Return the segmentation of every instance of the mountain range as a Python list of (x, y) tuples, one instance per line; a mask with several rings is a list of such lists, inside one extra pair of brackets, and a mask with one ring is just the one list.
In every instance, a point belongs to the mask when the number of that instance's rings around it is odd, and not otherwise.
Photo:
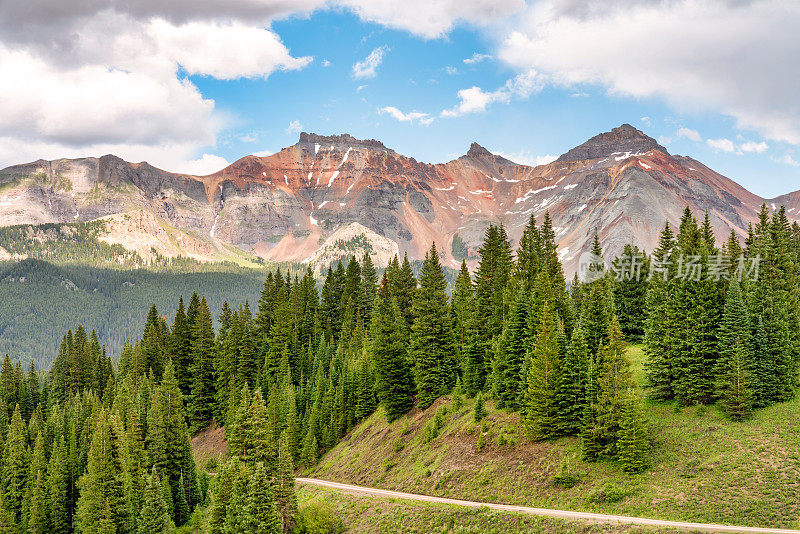
[[(463, 257), (473, 264), (488, 223), (502, 223), (515, 243), (532, 214), (540, 221), (546, 211), (551, 214), (561, 256), (568, 274), (575, 270), (579, 255), (588, 248), (596, 231), (607, 254), (613, 257), (628, 242), (652, 252), (665, 221), (676, 224), (687, 204), (699, 217), (707, 211), (718, 239), (726, 239), (732, 230), (742, 237), (764, 202), (772, 209), (784, 204), (793, 220), (800, 210), (800, 191), (765, 200), (691, 157), (675, 155), (639, 130), (625, 123), (565, 152), (550, 164), (535, 166), (517, 164), (474, 143), (463, 156), (445, 163), (428, 164), (400, 154), (376, 140), (359, 140), (347, 134), (326, 136), (302, 132), (297, 143), (267, 157), (245, 156), (215, 174), (203, 176), (165, 172), (147, 163), (131, 163), (109, 154), (99, 158), (41, 160), (0, 170), (0, 226), (102, 220), (102, 240), (142, 254), (185, 255), (204, 261), (222, 260), (233, 251), (277, 262), (308, 262), (318, 269), (341, 257), (370, 251), (379, 266), (397, 252), (419, 260), (435, 241), (447, 266), (457, 267)], [(0, 258), (12, 256), (8, 251), (0, 250)]]

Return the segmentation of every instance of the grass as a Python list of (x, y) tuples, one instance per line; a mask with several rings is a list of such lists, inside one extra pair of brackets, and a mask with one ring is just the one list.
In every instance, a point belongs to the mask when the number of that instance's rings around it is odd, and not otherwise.
[[(390, 426), (378, 410), (324, 457), (308, 475), (330, 480), (440, 496), (473, 500), (677, 520), (760, 526), (800, 527), (800, 402), (795, 400), (758, 411), (752, 419), (741, 424), (727, 420), (716, 407), (675, 409), (671, 404), (645, 403), (654, 438), (651, 468), (641, 475), (627, 476), (616, 462), (585, 463), (580, 460), (580, 440), (570, 437), (535, 444), (524, 438), (519, 416), (495, 409), (492, 402), (485, 403), (488, 413), (484, 429), (472, 419), (473, 400), (469, 400), (458, 410), (449, 409), (438, 436), (426, 442), (426, 428), (441, 406), (453, 406), (449, 398), (442, 398), (426, 411), (415, 410)], [(553, 484), (566, 457), (578, 481), (571, 489)], [(641, 347), (632, 347), (629, 354), (637, 381), (643, 380)]]
[(653, 533), (678, 532), (673, 530), (657, 530), (649, 528), (613, 525), (587, 524), (492, 510), (485, 508), (467, 508), (440, 504), (352, 495), (323, 488), (303, 486), (298, 489), (298, 498), (302, 511), (317, 507), (326, 511), (328, 515), (341, 519), (349, 532), (370, 533), (440, 533), (455, 532), (467, 534), (472, 533), (509, 534), (525, 532), (569, 534), (620, 533)]

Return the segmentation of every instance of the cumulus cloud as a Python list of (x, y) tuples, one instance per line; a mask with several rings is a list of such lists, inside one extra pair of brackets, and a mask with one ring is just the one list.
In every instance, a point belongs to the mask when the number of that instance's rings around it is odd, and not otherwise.
[(531, 166), (546, 165), (556, 160), (558, 156), (548, 154), (544, 155), (537, 155), (526, 150), (522, 150), (514, 153), (510, 153), (502, 151), (492, 151), (492, 152), (516, 163)]
[(188, 174), (201, 176), (211, 174), (223, 169), (229, 165), (229, 162), (224, 158), (220, 156), (212, 154), (203, 154), (200, 158), (185, 163), (181, 172)]
[(459, 102), (456, 106), (450, 109), (443, 110), (440, 115), (444, 117), (456, 117), (467, 114), (484, 111), (490, 104), (498, 102), (503, 103), (508, 103), (514, 98), (526, 98), (542, 88), (543, 84), (536, 71), (531, 69), (509, 80), (501, 87), (492, 91), (487, 91), (477, 86), (459, 90), (457, 94)]
[(362, 19), (398, 29), (405, 30), (422, 37), (430, 39), (444, 36), (459, 22), (480, 26), (498, 22), (525, 9), (525, 0), (433, 0), (335, 0), (335, 4), (351, 9)]
[(766, 142), (761, 141), (761, 142), (748, 141), (740, 144), (740, 150), (747, 153), (754, 153), (761, 154), (768, 150), (769, 146)]
[(285, 131), (289, 134), (297, 134), (301, 132), (303, 127), (301, 123), (297, 120), (292, 120), (289, 124)]
[(385, 54), (389, 49), (386, 45), (373, 49), (367, 57), (362, 60), (355, 63), (352, 68), (353, 76), (357, 79), (363, 79), (376, 77), (377, 69), (382, 62)]
[(391, 116), (395, 119), (401, 122), (408, 122), (410, 123), (417, 122), (424, 125), (429, 125), (435, 120), (426, 113), (414, 111), (404, 113), (397, 108), (392, 106), (388, 106), (381, 109), (380, 111)]
[(492, 58), (491, 54), (480, 53), (476, 52), (470, 57), (463, 60), (463, 64), (473, 65)]
[(736, 148), (734, 144), (730, 139), (724, 138), (717, 139), (707, 139), (707, 144), (716, 150), (731, 153), (735, 152)]
[(702, 140), (701, 136), (698, 131), (690, 128), (684, 127), (679, 127), (676, 133), (677, 137), (682, 138), (686, 138), (693, 141), (698, 142)]
[(679, 110), (720, 112), (734, 118), (740, 129), (753, 129), (766, 138), (800, 145), (800, 70), (791, 68), (800, 54), (800, 43), (795, 30), (800, 24), (800, 3), (775, 0), (724, 1), (720, 0), (639, 0), (583, 2), (572, 0), (544, 0), (529, 5), (525, 12), (508, 25), (498, 51), (499, 59), (521, 70), (536, 69), (552, 83), (565, 86), (596, 84), (615, 94), (639, 97), (661, 97)]

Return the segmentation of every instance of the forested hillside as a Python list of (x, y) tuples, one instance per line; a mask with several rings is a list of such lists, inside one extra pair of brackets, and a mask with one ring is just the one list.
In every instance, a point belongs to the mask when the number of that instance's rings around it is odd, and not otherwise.
[(0, 354), (7, 354), (26, 363), (34, 361), (39, 369), (47, 369), (52, 363), (64, 332), (82, 323), (89, 332), (94, 329), (111, 354), (118, 355), (126, 339), (133, 339), (140, 334), (144, 317), (153, 303), (163, 310), (170, 309), (181, 295), (188, 297), (194, 292), (205, 294), (215, 316), (226, 299), (233, 303), (257, 302), (265, 271), (220, 264), (171, 269), (150, 267), (127, 270), (89, 266), (81, 263), (58, 264), (29, 259), (18, 262), (0, 264), (0, 343)]
[[(64, 334), (53, 368), (42, 374), (5, 359), (0, 375), (0, 434), (4, 438), (1, 521), (12, 532), (164, 532), (186, 523), (210, 533), (302, 531), (307, 519), (297, 508), (293, 490), (293, 465), (309, 467), (380, 405), (390, 424), (415, 407), (429, 409), (441, 395), (474, 397), (473, 420), (486, 417), (485, 399), (492, 398), (495, 406), (520, 415), (525, 440), (540, 441), (562, 436), (578, 436), (582, 458), (590, 463), (612, 459), (624, 473), (647, 473), (653, 445), (646, 412), (634, 384), (625, 337), (643, 336), (647, 354), (647, 392), (653, 399), (681, 406), (718, 404), (731, 420), (746, 419), (756, 409), (794, 397), (800, 353), (800, 313), (798, 281), (800, 226), (790, 226), (782, 209), (770, 215), (765, 206), (744, 245), (734, 237), (718, 248), (707, 215), (700, 224), (687, 208), (676, 234), (667, 224), (657, 251), (648, 259), (631, 248), (609, 265), (602, 264), (598, 238), (586, 280), (566, 284), (549, 215), (539, 225), (531, 217), (515, 253), (503, 226), (488, 227), (475, 274), (463, 264), (450, 296), (436, 245), (430, 247), (417, 277), (408, 259), (395, 258), (380, 278), (368, 255), (330, 268), (320, 291), (309, 269), (301, 276), (269, 271), (257, 303), (221, 306), (216, 329), (207, 298), (196, 295), (148, 311), (140, 336), (121, 347), (118, 359), (82, 324)], [(228, 456), (212, 482), (192, 459), (188, 436), (215, 422), (225, 426)], [(435, 440), (447, 413), (436, 414), (424, 431)]]

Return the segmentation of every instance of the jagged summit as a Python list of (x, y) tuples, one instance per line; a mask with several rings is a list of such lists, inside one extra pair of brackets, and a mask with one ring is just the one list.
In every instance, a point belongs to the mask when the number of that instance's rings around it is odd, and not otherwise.
[(466, 155), (470, 157), (492, 156), (492, 153), (482, 146), (477, 143), (478, 142), (473, 142), (470, 147)]
[(320, 135), (312, 133), (301, 132), (297, 145), (313, 148), (314, 145), (331, 146), (346, 149), (352, 147), (369, 148), (367, 149), (390, 151), (382, 142), (374, 139), (366, 139), (364, 140), (355, 138), (349, 134), (345, 133), (338, 135)]
[(561, 155), (556, 161), (560, 162), (604, 158), (616, 153), (645, 153), (651, 150), (657, 150), (669, 155), (669, 152), (655, 140), (629, 124), (625, 123), (611, 131), (598, 134), (582, 144)]

